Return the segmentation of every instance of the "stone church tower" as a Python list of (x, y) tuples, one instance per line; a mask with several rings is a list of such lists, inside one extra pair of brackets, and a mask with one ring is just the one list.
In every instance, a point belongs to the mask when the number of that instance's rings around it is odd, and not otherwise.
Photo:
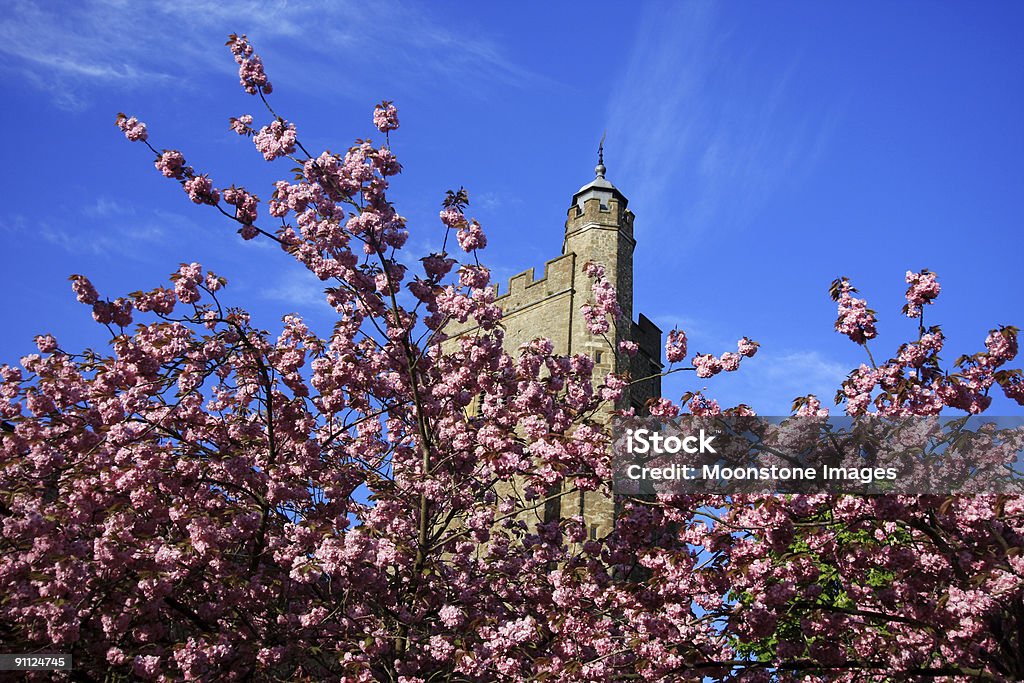
[[(602, 150), (594, 179), (575, 192), (569, 205), (561, 254), (545, 263), (543, 276), (537, 279), (532, 268), (512, 277), (505, 292), (500, 291), (496, 303), (502, 308), (506, 347), (512, 354), (521, 345), (539, 337), (551, 338), (557, 354), (585, 353), (595, 360), (594, 377), (596, 384), (609, 372), (628, 372), (634, 380), (661, 372), (661, 330), (642, 313), (633, 321), (633, 254), (636, 244), (633, 231), (634, 214), (627, 208), (628, 200), (606, 177)], [(582, 305), (592, 300), (590, 279), (583, 271), (588, 260), (604, 264), (607, 279), (616, 287), (623, 317), (614, 323), (606, 338), (616, 344), (627, 339), (638, 343), (639, 351), (636, 357), (620, 360), (607, 340), (589, 333), (580, 310)], [(581, 516), (585, 519), (590, 537), (600, 537), (609, 531), (614, 513), (614, 501), (601, 494), (591, 493), (562, 496), (545, 510), (544, 518)], [(661, 395), (661, 378), (652, 378), (630, 387), (617, 407), (642, 411), (647, 400)], [(475, 325), (450, 323), (444, 331), (452, 337), (472, 332)]]

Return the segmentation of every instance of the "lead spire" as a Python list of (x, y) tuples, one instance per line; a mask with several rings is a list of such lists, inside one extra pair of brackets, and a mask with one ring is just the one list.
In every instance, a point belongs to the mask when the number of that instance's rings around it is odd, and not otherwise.
[(603, 145), (606, 135), (606, 130), (599, 143), (598, 156), (598, 163), (595, 169), (596, 178), (604, 178), (606, 170), (603, 160)]

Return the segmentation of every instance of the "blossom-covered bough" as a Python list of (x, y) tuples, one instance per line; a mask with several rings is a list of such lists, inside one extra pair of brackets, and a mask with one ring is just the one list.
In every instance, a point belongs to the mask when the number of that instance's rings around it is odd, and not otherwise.
[[(243, 186), (219, 186), (187, 164), (181, 151), (152, 148), (145, 124), (121, 114), (116, 123), (130, 140), (149, 145), (161, 174), (180, 183), (191, 201), (213, 207), (236, 223), (242, 239), (271, 239), (320, 279), (338, 318), (329, 337), (319, 337), (297, 316), (286, 316), (277, 335), (260, 328), (221, 296), (225, 280), (195, 264), (183, 264), (166, 285), (110, 299), (102, 297), (84, 275), (72, 276), (73, 292), (111, 332), (110, 352), (71, 352), (47, 334), (37, 338), (39, 353), (0, 368), (0, 635), (6, 651), (72, 652), (77, 680), (597, 681), (1015, 679), (1023, 677), (1024, 500), (1014, 497), (666, 496), (656, 500), (623, 500), (615, 528), (605, 539), (587, 539), (581, 519), (544, 519), (547, 501), (580, 490), (609, 490), (610, 459), (604, 412), (635, 377), (594, 377), (591, 358), (558, 355), (544, 338), (507, 353), (489, 271), (477, 260), (487, 236), (469, 216), (466, 191), (449, 192), (440, 214), (446, 247), (417, 261), (405, 255), (406, 221), (386, 199), (389, 178), (401, 171), (388, 137), (399, 126), (395, 105), (384, 101), (372, 117), (386, 144), (359, 141), (343, 155), (309, 153), (292, 123), (272, 112), (264, 64), (243, 35), (229, 39), (244, 89), (265, 103), (272, 119), (258, 130), (250, 113), (229, 122), (269, 161), (287, 156), (302, 169), (299, 178), (278, 181), (266, 206)], [(851, 373), (839, 395), (850, 414), (932, 415), (945, 407), (980, 413), (995, 386), (1024, 403), (1021, 372), (1004, 367), (1018, 351), (1015, 327), (992, 331), (982, 351), (941, 370), (942, 332), (921, 322), (918, 337), (883, 364), (865, 364)], [(686, 335), (676, 330), (667, 336), (668, 372), (693, 371), (700, 379), (736, 369), (758, 346), (745, 336), (734, 352), (688, 356)], [(844, 278), (832, 290), (841, 310), (836, 329), (864, 346), (876, 336), (875, 317)], [(653, 415), (753, 413), (747, 405), (725, 410), (698, 392), (651, 403)], [(617, 314), (615, 292), (594, 263), (594, 300), (584, 313), (595, 335)], [(934, 273), (908, 273), (907, 315), (918, 318), (939, 292)], [(473, 318), (481, 331), (443, 344), (445, 322)], [(825, 414), (816, 396), (796, 400), (796, 414)], [(451, 231), (461, 257), (446, 252)]]

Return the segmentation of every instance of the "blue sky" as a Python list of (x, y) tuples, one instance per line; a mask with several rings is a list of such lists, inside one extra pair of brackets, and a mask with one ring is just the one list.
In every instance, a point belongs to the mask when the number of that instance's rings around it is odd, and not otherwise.
[[(398, 103), (402, 125), (391, 141), (406, 169), (393, 185), (392, 199), (410, 221), (411, 249), (421, 252), (440, 244), (437, 211), (445, 190), (464, 185), (491, 241), (486, 258), (499, 280), (558, 255), (570, 195), (592, 177), (596, 144), (605, 129), (608, 176), (628, 197), (637, 218), (635, 309), (667, 328), (686, 328), (694, 351), (721, 353), (746, 334), (762, 342), (761, 352), (738, 373), (694, 384), (693, 374), (666, 382), (666, 396), (704, 386), (725, 405), (745, 400), (763, 414), (786, 412), (793, 396), (811, 391), (829, 397), (863, 352), (831, 330), (836, 311), (826, 292), (833, 277), (847, 274), (880, 314), (876, 356), (888, 356), (913, 333), (913, 323), (900, 317), (905, 270), (937, 270), (944, 291), (926, 321), (943, 323), (949, 358), (980, 350), (987, 330), (998, 324), (1024, 324), (1021, 252), (1024, 203), (1024, 4), (1008, 2), (968, 3), (453, 3), (15, 2), (0, 17), (0, 74), (5, 90), (3, 183), (9, 195), (0, 212), (5, 264), (0, 273), (0, 359), (7, 362), (33, 350), (33, 335), (52, 331), (66, 348), (103, 345), (105, 336), (71, 295), (67, 275), (84, 272), (109, 296), (161, 284), (180, 262), (198, 261), (230, 279), (224, 300), (251, 308), (259, 324), (273, 330), (284, 312), (299, 311), (326, 332), (331, 320), (317, 281), (269, 245), (243, 242), (210, 208), (191, 205), (181, 190), (154, 171), (148, 151), (125, 141), (112, 123), (119, 110), (147, 121), (154, 146), (178, 148), (220, 186), (242, 184), (266, 198), (272, 180), (288, 175), (289, 161), (266, 164), (248, 141), (227, 132), (227, 117), (262, 111), (237, 85), (236, 67), (223, 43), (230, 32), (247, 33), (265, 59), (277, 110), (295, 123), (307, 148), (345, 150), (356, 137), (374, 137), (369, 112), (383, 98)], [(1015, 414), (1020, 410), (997, 402), (995, 410)]]

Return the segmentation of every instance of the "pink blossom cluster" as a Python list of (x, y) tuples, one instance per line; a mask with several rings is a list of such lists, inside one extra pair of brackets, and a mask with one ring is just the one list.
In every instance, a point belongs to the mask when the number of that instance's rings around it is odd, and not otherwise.
[(50, 334), (46, 334), (44, 335), (40, 335), (35, 338), (35, 342), (38, 348), (41, 353), (54, 353), (58, 348), (58, 344), (56, 339)]
[(397, 109), (391, 101), (384, 101), (375, 106), (373, 114), (373, 124), (381, 133), (386, 133), (399, 127)]
[(255, 133), (254, 129), (252, 128), (253, 116), (248, 114), (244, 114), (238, 117), (231, 117), (229, 120), (230, 128), (239, 135), (247, 136)]
[(487, 244), (487, 240), (482, 228), (477, 221), (473, 220), (466, 224), (462, 225), (457, 232), (457, 239), (460, 246), (465, 252), (470, 252), (483, 249)]
[(461, 286), (473, 289), (480, 289), (487, 286), (490, 281), (490, 271), (485, 266), (465, 265), (459, 271), (459, 281)]
[(248, 192), (243, 188), (232, 186), (232, 187), (224, 189), (222, 195), (225, 203), (236, 207), (235, 218), (246, 226), (251, 226), (257, 219), (258, 198)]
[(935, 415), (948, 407), (974, 414), (982, 413), (992, 402), (990, 390), (998, 384), (1008, 398), (1020, 403), (1015, 370), (1007, 370), (1002, 367), (1017, 356), (1017, 327), (1005, 326), (990, 332), (985, 341), (986, 351), (960, 357), (955, 363), (956, 371), (940, 372), (938, 355), (945, 345), (944, 335), (937, 326), (919, 330), (918, 340), (901, 345), (896, 356), (879, 365), (862, 365), (848, 376), (837, 396), (837, 401), (845, 401), (847, 414), (860, 415), (870, 412), (872, 407), (880, 414), (888, 416)]
[(679, 362), (685, 360), (687, 353), (687, 338), (684, 330), (674, 329), (667, 335), (665, 346), (666, 360), (670, 363)]
[[(760, 344), (744, 336), (737, 344), (737, 353), (725, 352), (719, 357), (709, 354), (696, 354), (691, 361), (698, 378), (709, 378), (722, 371), (731, 372), (738, 370), (743, 357), (752, 357), (757, 351)], [(683, 341), (683, 353), (685, 353), (685, 335)], [(669, 341), (671, 342), (673, 338), (670, 332)], [(665, 349), (668, 355), (668, 344)]]
[(692, 358), (691, 362), (695, 369), (697, 377), (702, 378), (708, 378), (722, 371), (724, 366), (721, 361), (712, 354), (697, 354)]
[(872, 393), (879, 381), (879, 372), (862, 363), (857, 369), (851, 372), (847, 379), (843, 383), (843, 392), (846, 398), (847, 406), (847, 413), (851, 415), (860, 415), (866, 411), (872, 399)]
[(204, 278), (201, 265), (197, 263), (181, 264), (179, 271), (172, 276), (175, 296), (181, 303), (192, 304), (198, 302), (201, 297), (200, 287), (204, 286), (206, 279)]
[(852, 294), (857, 291), (849, 282), (848, 278), (840, 278), (833, 283), (832, 290), (833, 300), (838, 301), (838, 317), (835, 324), (835, 330), (847, 336), (856, 343), (861, 344), (877, 336), (875, 312), (867, 308), (866, 300), (853, 297)]
[(936, 278), (936, 274), (924, 268), (919, 272), (907, 271), (905, 276), (906, 282), (909, 286), (906, 292), (907, 303), (903, 310), (907, 317), (914, 318), (920, 317), (922, 313), (922, 306), (931, 303), (939, 295), (941, 288)]
[(456, 262), (454, 259), (448, 258), (443, 254), (432, 254), (421, 259), (424, 265), (424, 269), (428, 277), (438, 279), (442, 278), (448, 274)]
[(99, 323), (105, 325), (114, 324), (124, 328), (132, 323), (132, 315), (131, 313), (133, 306), (131, 301), (120, 298), (113, 301), (99, 300), (94, 303), (92, 309), (92, 315), (94, 320)]
[(749, 358), (753, 357), (757, 352), (760, 345), (759, 343), (745, 336), (739, 340), (737, 346), (739, 355)]
[(593, 281), (591, 288), (593, 300), (582, 305), (580, 309), (589, 333), (597, 335), (605, 335), (611, 328), (611, 322), (621, 317), (622, 313), (615, 287), (605, 276), (605, 269), (603, 265), (595, 262), (589, 262), (584, 265), (584, 271)]
[(158, 171), (167, 178), (182, 179), (185, 168), (185, 161), (184, 157), (179, 151), (173, 150), (164, 150), (157, 158), (154, 164)]
[(659, 398), (654, 400), (646, 407), (651, 416), (662, 419), (670, 419), (679, 416), (679, 407), (670, 400), (665, 398)]
[(689, 400), (689, 407), (692, 414), (696, 416), (714, 416), (722, 414), (722, 410), (718, 402), (714, 399), (708, 398), (700, 392), (695, 392)]
[(89, 279), (85, 276), (76, 274), (71, 276), (72, 288), (76, 296), (77, 301), (84, 304), (91, 305), (98, 300), (98, 295), (97, 291)]
[(1013, 327), (1003, 327), (997, 330), (992, 330), (986, 338), (985, 343), (989, 360), (994, 365), (999, 365), (1012, 360), (1018, 355), (1018, 330)]
[(272, 85), (267, 78), (261, 58), (256, 53), (244, 34), (240, 36), (232, 33), (227, 43), (239, 68), (239, 75), (240, 83), (248, 94), (254, 95), (258, 92), (269, 95), (272, 91)]
[(1024, 405), (1024, 379), (1019, 372), (1015, 373), (1010, 372), (1004, 374), (1000, 379), (1001, 387), (1007, 397), (1020, 405)]
[(589, 261), (584, 264), (584, 272), (586, 276), (594, 280), (604, 279), (605, 274), (605, 268), (603, 264), (593, 261)]
[(466, 225), (467, 222), (463, 213), (461, 210), (455, 207), (445, 207), (440, 213), (441, 222), (448, 228), (461, 228)]
[(193, 203), (215, 205), (220, 201), (220, 192), (214, 188), (213, 184), (209, 177), (205, 175), (197, 175), (188, 179), (183, 182), (183, 188)]
[(794, 415), (804, 417), (828, 417), (830, 412), (828, 408), (823, 408), (819, 399), (814, 394), (810, 394), (805, 397), (798, 398), (794, 403)]
[(296, 141), (297, 139), (295, 125), (282, 119), (278, 119), (263, 128), (254, 136), (253, 141), (257, 149), (263, 156), (265, 160), (270, 161), (280, 157), (291, 155), (295, 152)]
[(135, 117), (129, 117), (123, 113), (119, 113), (115, 122), (119, 129), (123, 132), (129, 141), (140, 141), (145, 142), (148, 138), (147, 126)]

